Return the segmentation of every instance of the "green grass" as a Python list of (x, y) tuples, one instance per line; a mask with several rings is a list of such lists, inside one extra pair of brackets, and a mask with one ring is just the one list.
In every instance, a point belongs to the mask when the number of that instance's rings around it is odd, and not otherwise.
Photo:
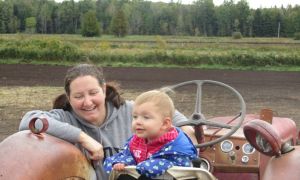
[(2, 34), (0, 37), (0, 63), (5, 64), (38, 64), (61, 65), (71, 65), (84, 62), (92, 62), (99, 65), (117, 67), (135, 67), (184, 68), (219, 69), (244, 70), (273, 71), (299, 71), (300, 67), (300, 41), (287, 38), (246, 38), (235, 40), (230, 37), (202, 37), (180, 36), (127, 36), (124, 38), (118, 38), (111, 36), (104, 36), (93, 38), (82, 37), (79, 35), (46, 35), (36, 34), (32, 35), (28, 34)]
[(241, 42), (248, 43), (246, 42), (257, 43), (300, 43), (300, 41), (296, 41), (291, 38), (244, 38), (236, 40), (231, 37), (211, 37), (189, 36), (170, 36), (148, 35), (142, 35), (144, 36), (136, 35), (126, 36), (123, 38), (116, 37), (111, 35), (103, 35), (100, 37), (82, 37), (81, 35), (59, 34), (24, 34), (18, 33), (20, 34), (0, 34), (0, 39), (22, 39), (20, 40), (29, 39), (58, 39), (66, 41), (124, 41), (122, 42), (131, 41), (151, 41), (155, 42), (157, 37), (159, 37), (167, 41), (172, 42), (209, 42), (207, 43), (214, 42), (216, 43), (221, 42)]

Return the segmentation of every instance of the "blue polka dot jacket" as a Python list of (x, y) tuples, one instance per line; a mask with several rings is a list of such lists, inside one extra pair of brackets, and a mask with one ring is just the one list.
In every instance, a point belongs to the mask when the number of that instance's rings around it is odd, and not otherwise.
[(192, 165), (191, 160), (197, 158), (197, 151), (195, 147), (189, 137), (180, 129), (176, 128), (178, 135), (175, 139), (164, 145), (161, 149), (154, 153), (144, 161), (137, 164), (134, 158), (129, 149), (129, 143), (132, 137), (129, 139), (124, 148), (124, 150), (110, 157), (107, 157), (104, 162), (104, 168), (107, 173), (110, 173), (114, 164), (119, 163), (123, 163), (126, 165), (136, 165), (137, 172), (149, 178), (153, 178), (164, 174), (167, 170), (173, 166), (178, 166), (191, 167)]

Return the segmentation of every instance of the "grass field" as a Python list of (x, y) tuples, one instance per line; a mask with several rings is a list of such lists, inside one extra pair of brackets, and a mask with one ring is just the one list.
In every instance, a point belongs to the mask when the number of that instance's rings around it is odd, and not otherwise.
[(180, 36), (128, 36), (124, 38), (118, 38), (111, 36), (103, 36), (95, 38), (85, 38), (78, 35), (40, 35), (20, 34), (10, 35), (0, 35), (0, 63), (11, 63), (56, 64), (71, 64), (89, 61), (104, 66), (111, 66), (118, 67), (122, 66), (139, 67), (189, 67), (207, 69), (227, 69), (250, 70), (298, 71), (300, 71), (300, 41), (287, 38), (246, 38), (235, 40), (230, 37), (202, 37)]

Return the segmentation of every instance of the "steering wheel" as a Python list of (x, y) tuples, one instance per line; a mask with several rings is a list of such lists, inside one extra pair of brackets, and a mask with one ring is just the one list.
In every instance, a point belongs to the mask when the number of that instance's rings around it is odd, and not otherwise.
[[(246, 106), (243, 98), (237, 90), (226, 84), (217, 81), (207, 80), (195, 80), (191, 81), (184, 82), (171, 86), (167, 87), (173, 90), (174, 90), (180, 87), (186, 86), (189, 85), (195, 85), (197, 86), (196, 99), (195, 109), (189, 120), (176, 124), (176, 126), (180, 126), (191, 125), (196, 127), (199, 126), (206, 125), (221, 128), (231, 129), (230, 130), (229, 132), (218, 138), (211, 141), (198, 144), (194, 145), (198, 148), (201, 148), (210, 146), (218, 143), (226, 139), (233, 134), (239, 129), (243, 122), (245, 117), (246, 111)], [(231, 125), (224, 123), (214, 122), (206, 119), (201, 110), (202, 90), (203, 83), (204, 84), (211, 84), (220, 86), (230, 90), (238, 99), (240, 104), (240, 112), (238, 116), (235, 118), (238, 118), (238, 121), (236, 125)]]

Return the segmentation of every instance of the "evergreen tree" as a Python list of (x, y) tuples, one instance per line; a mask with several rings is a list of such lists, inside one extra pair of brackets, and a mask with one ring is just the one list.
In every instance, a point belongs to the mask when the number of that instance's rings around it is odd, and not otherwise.
[(199, 0), (195, 2), (194, 7), (194, 23), (198, 29), (199, 29), (201, 34), (205, 36), (210, 36), (214, 35), (215, 23), (215, 10), (214, 5), (212, 0)]
[(260, 37), (263, 35), (263, 31), (262, 27), (263, 29), (262, 14), (261, 9), (257, 9), (254, 14), (253, 27), (253, 35), (256, 37)]
[(112, 34), (113, 34), (118, 37), (124, 37), (128, 32), (128, 21), (126, 16), (122, 8), (119, 8), (116, 12), (112, 19), (111, 24), (111, 30)]
[(102, 31), (105, 33), (109, 33), (109, 27), (112, 16), (110, 12), (109, 13), (110, 2), (111, 4), (110, 0), (97, 0), (96, 3), (96, 10), (97, 20), (102, 23), (101, 24)]
[(239, 24), (238, 31), (240, 31), (243, 35), (247, 35), (247, 31), (249, 31), (246, 29), (249, 29), (248, 21), (246, 20), (250, 20), (248, 18), (250, 15), (250, 9), (247, 1), (246, 0), (242, 0), (238, 2), (236, 6), (237, 12), (237, 17), (236, 17), (238, 20)]
[(4, 1), (3, 4), (1, 0), (0, 9), (0, 32), (3, 33), (16, 33), (18, 30), (19, 23), (18, 18), (14, 16), (14, 11), (13, 7), (14, 5), (13, 3), (9, 1)]
[(58, 12), (59, 22), (60, 30), (59, 28), (60, 33), (76, 33), (79, 19), (80, 15), (76, 12), (78, 12), (78, 9), (75, 4), (74, 0), (70, 0), (72, 1), (64, 1), (59, 7)]
[(25, 22), (26, 26), (26, 32), (31, 33), (35, 33), (36, 23), (36, 18), (34, 17), (28, 17), (30, 18), (26, 18)]
[(91, 37), (96, 36), (100, 36), (100, 26), (98, 21), (97, 20), (96, 16), (96, 12), (91, 10), (89, 11), (83, 15), (82, 30), (81, 32), (82, 36)]
[[(120, 37), (128, 34), (143, 35), (190, 35), (219, 36), (231, 36), (233, 31), (240, 31), (243, 36), (270, 37), (292, 37), (295, 33), (300, 31), (300, 6), (275, 7), (269, 8), (250, 9), (247, 0), (224, 0), (223, 5), (215, 6), (212, 0), (195, 0), (193, 4), (189, 5), (181, 4), (181, 1), (176, 1), (172, 0), (168, 3), (138, 0), (64, 0), (59, 2), (54, 0), (0, 0), (0, 33), (13, 33), (20, 32), (43, 33), (47, 34), (52, 33), (62, 33), (71, 34), (83, 32), (85, 36), (93, 36), (101, 32), (113, 34)], [(94, 11), (98, 20), (92, 19), (86, 18), (85, 24), (83, 23), (84, 17), (88, 11)], [(96, 22), (87, 25), (88, 21)], [(35, 28), (31, 26), (35, 24)]]
[(6, 33), (5, 20), (4, 7), (5, 5), (3, 1), (0, 1), (0, 33)]

